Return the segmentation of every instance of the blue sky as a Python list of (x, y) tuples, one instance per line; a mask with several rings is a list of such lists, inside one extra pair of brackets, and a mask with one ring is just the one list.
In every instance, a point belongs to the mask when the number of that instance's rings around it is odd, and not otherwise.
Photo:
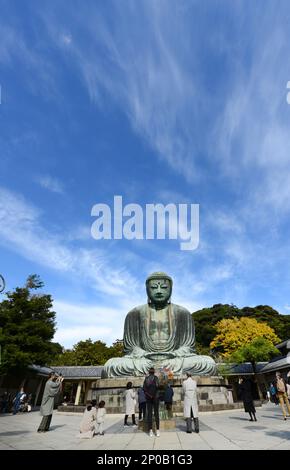
[[(55, 339), (67, 347), (89, 337), (111, 343), (122, 336), (125, 315), (130, 309), (146, 300), (144, 280), (154, 270), (167, 271), (174, 279), (173, 301), (193, 310), (218, 303), (233, 303), (239, 306), (269, 304), (283, 313), (290, 313), (290, 257), (290, 107), (287, 101), (287, 83), (290, 79), (290, 9), (287, 1), (250, 2), (214, 1), (72, 1), (0, 0), (0, 271), (5, 277), (8, 290), (22, 284), (30, 273), (38, 273), (45, 283), (45, 290), (53, 295), (58, 327)], [(90, 235), (92, 205), (99, 203), (112, 204), (114, 195), (123, 195), (124, 204), (173, 203), (200, 203), (200, 244), (195, 251), (181, 251), (176, 240), (94, 240)]]

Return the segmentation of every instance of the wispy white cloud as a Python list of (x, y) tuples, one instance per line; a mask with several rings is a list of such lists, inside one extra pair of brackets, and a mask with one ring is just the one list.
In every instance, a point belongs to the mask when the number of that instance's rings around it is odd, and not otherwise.
[(54, 341), (59, 343), (63, 346), (70, 349), (73, 345), (82, 340), (91, 339), (95, 341), (100, 340), (105, 342), (109, 345), (113, 342), (115, 338), (111, 341), (112, 335), (112, 329), (108, 328), (104, 328), (93, 325), (82, 326), (70, 327), (65, 326), (58, 329), (54, 337)]
[(64, 193), (64, 188), (62, 182), (60, 181), (56, 178), (49, 175), (44, 175), (37, 178), (37, 182), (44, 188), (50, 191), (55, 193), (62, 194)]
[(84, 339), (102, 340), (108, 344), (112, 344), (115, 340), (123, 337), (123, 328), (125, 316), (131, 307), (123, 303), (117, 308), (112, 308), (105, 306), (87, 304), (75, 304), (58, 300), (54, 302), (53, 306), (57, 314), (57, 331), (54, 340), (59, 342), (66, 347), (70, 347), (75, 342)]
[[(55, 80), (57, 74), (53, 63), (44, 56), (37, 44), (31, 44), (24, 35), (22, 30), (14, 25), (3, 15), (0, 19), (0, 63), (4, 64), (8, 67), (13, 66), (15, 70), (20, 66), (22, 70), (22, 80), (25, 84), (26, 88), (34, 95), (39, 94), (47, 98), (56, 97), (60, 100), (61, 96), (58, 90)], [(5, 83), (2, 83), (3, 93), (5, 89)], [(31, 79), (32, 75), (34, 79)]]
[(87, 241), (91, 239), (91, 227), (88, 225), (83, 225), (75, 228), (70, 231), (65, 237), (67, 241)]
[(12, 250), (17, 252), (28, 259), (32, 260), (51, 269), (65, 273), (69, 273), (79, 277), (81, 275), (85, 282), (90, 282), (91, 286), (103, 294), (111, 295), (115, 300), (120, 302), (122, 298), (126, 298), (127, 292), (125, 286), (129, 285), (131, 289), (137, 288), (138, 282), (122, 265), (116, 266), (116, 258), (110, 259), (110, 255), (100, 250), (94, 249), (90, 250), (81, 248), (73, 249), (68, 244), (64, 244), (58, 235), (54, 235), (44, 228), (41, 218), (41, 214), (36, 207), (29, 203), (21, 196), (0, 187), (0, 242)]
[[(78, 11), (77, 15), (70, 13), (71, 32), (67, 31), (63, 22), (50, 11), (45, 11), (42, 17), (53, 40), (58, 47), (64, 47), (64, 53), (69, 45), (70, 57), (75, 63), (87, 88), (90, 98), (101, 106), (104, 93), (109, 94), (128, 117), (134, 130), (143, 137), (159, 156), (168, 163), (173, 170), (181, 174), (189, 181), (195, 180), (198, 171), (196, 164), (198, 152), (195, 136), (197, 131), (191, 125), (192, 119), (198, 117), (198, 107), (202, 100), (202, 92), (191, 73), (195, 57), (194, 52), (189, 46), (182, 22), (186, 19), (186, 12), (177, 6), (171, 8), (164, 2), (129, 2), (125, 9), (118, 3), (114, 4), (112, 13), (113, 23), (107, 21), (106, 16), (91, 4), (90, 10)], [(73, 29), (84, 27), (85, 33), (84, 41), (79, 37), (72, 41)], [(192, 62), (189, 67), (188, 57)]]
[[(251, 51), (252, 56), (251, 62), (245, 66), (243, 55), (235, 56), (228, 93), (225, 97), (224, 111), (214, 130), (212, 143), (214, 147), (214, 152), (220, 162), (222, 173), (231, 178), (238, 191), (244, 195), (243, 205), (248, 207), (247, 215), (251, 212), (255, 218), (260, 211), (265, 211), (271, 219), (269, 207), (279, 211), (282, 215), (290, 210), (290, 154), (288, 150), (290, 145), (290, 108), (286, 101), (287, 90), (286, 85), (290, 75), (290, 68), (285, 59), (288, 53), (289, 31), (287, 24), (277, 20), (277, 12), (273, 6), (269, 6), (268, 13), (264, 16), (253, 40)], [(267, 34), (271, 29), (271, 35)]]

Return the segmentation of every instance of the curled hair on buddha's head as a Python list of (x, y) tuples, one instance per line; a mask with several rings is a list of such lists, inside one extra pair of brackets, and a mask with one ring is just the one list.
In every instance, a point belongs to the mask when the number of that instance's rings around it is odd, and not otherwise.
[(150, 280), (166, 279), (167, 280), (170, 282), (172, 288), (173, 282), (173, 281), (171, 277), (167, 274), (164, 272), (154, 272), (147, 277), (146, 282), (146, 286), (147, 286)]

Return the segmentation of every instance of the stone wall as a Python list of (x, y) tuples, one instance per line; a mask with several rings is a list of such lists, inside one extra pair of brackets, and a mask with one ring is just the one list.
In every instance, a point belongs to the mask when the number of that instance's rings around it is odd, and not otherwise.
[[(143, 385), (144, 377), (128, 377), (124, 378), (119, 378), (97, 379), (92, 385), (88, 400), (95, 399), (99, 402), (100, 400), (104, 400), (106, 404), (106, 409), (108, 413), (124, 413), (124, 399), (123, 397), (127, 382), (131, 381), (135, 389)], [(199, 411), (212, 411), (224, 409), (229, 409), (238, 407), (233, 402), (232, 393), (229, 387), (225, 383), (224, 379), (220, 377), (209, 377), (199, 376), (194, 378), (197, 382), (198, 387), (197, 391), (199, 407)], [(174, 379), (170, 382), (174, 391), (173, 402), (173, 413), (182, 413), (183, 409), (182, 384), (183, 379)]]

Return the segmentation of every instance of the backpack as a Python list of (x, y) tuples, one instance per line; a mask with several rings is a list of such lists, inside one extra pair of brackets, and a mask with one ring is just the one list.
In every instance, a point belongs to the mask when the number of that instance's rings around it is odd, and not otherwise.
[(278, 392), (286, 393), (284, 392), (286, 392), (286, 388), (284, 382), (282, 378), (278, 379), (277, 380), (277, 388)]
[(146, 399), (148, 400), (152, 400), (156, 398), (157, 397), (158, 387), (158, 379), (156, 376), (150, 375), (145, 378), (145, 379), (143, 388), (145, 393)]

